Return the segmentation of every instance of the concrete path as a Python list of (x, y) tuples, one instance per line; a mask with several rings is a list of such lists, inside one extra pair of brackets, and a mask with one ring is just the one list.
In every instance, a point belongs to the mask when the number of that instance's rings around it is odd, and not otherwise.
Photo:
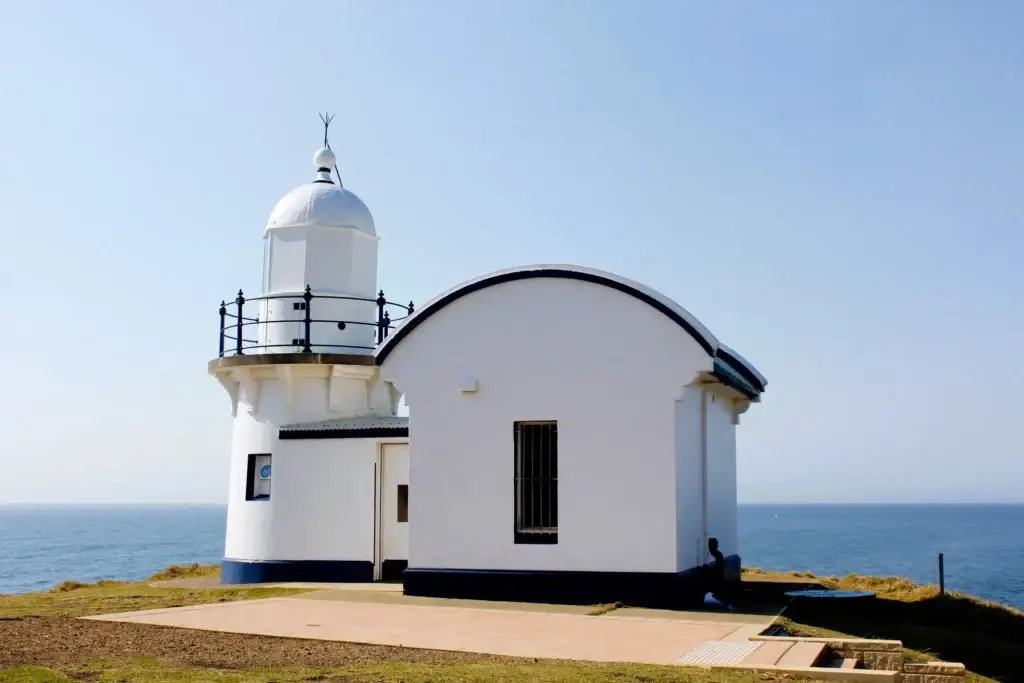
[(399, 582), (347, 583), (299, 582), (277, 583), (231, 584), (221, 584), (219, 577), (202, 577), (153, 581), (149, 585), (153, 587), (162, 588), (191, 589), (222, 589), (227, 590), (247, 588), (265, 588), (274, 587), (324, 589), (369, 592), (402, 593), (404, 586)]
[(97, 616), (92, 619), (286, 637), (332, 640), (374, 644), (540, 658), (673, 664), (709, 641), (744, 642), (771, 624), (771, 616), (703, 613), (662, 613), (656, 610), (622, 610), (595, 617), (550, 606), (542, 612), (534, 606), (524, 610), (507, 605), (489, 607), (401, 602), (377, 594), (377, 600), (360, 591), (321, 591), (291, 597), (221, 603)]

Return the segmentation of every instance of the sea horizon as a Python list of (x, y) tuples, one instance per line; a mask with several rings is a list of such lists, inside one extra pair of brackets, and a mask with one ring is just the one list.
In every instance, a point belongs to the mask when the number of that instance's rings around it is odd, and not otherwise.
[[(957, 503), (739, 503), (739, 552), (744, 566), (767, 570), (810, 572), (819, 576), (843, 576), (851, 574), (905, 577), (918, 583), (937, 584), (937, 555), (945, 555), (946, 588), (1023, 609), (1024, 586), (1018, 578), (1024, 571), (1024, 503)], [(0, 503), (0, 545), (6, 552), (0, 563), (0, 594), (45, 590), (64, 581), (141, 580), (173, 564), (217, 564), (223, 559), (227, 507), (220, 503)]]
[[(807, 501), (767, 502), (760, 501), (739, 501), (738, 506), (780, 507), (797, 506), (859, 507), (876, 506), (979, 506), (1002, 507), (1024, 507), (1024, 501), (933, 501), (923, 502), (919, 501), (875, 502), (854, 501), (849, 502)], [(227, 508), (227, 502), (209, 503), (199, 503), (105, 502), (43, 502), (39, 503), (21, 502), (0, 502), (0, 508), (16, 507), (21, 508), (121, 508), (126, 507), (149, 508)]]

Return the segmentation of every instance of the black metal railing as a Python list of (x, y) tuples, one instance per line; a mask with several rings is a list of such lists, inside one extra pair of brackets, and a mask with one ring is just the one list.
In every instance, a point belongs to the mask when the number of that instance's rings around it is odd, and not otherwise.
[[(303, 353), (311, 353), (313, 347), (354, 351), (372, 351), (387, 338), (393, 326), (414, 313), (412, 301), (405, 305), (387, 301), (382, 290), (376, 299), (330, 294), (313, 294), (308, 284), (303, 294), (272, 294), (247, 298), (240, 289), (232, 304), (222, 300), (219, 310), (219, 358), (228, 355), (244, 355), (248, 351), (264, 352), (279, 349), (294, 349), (300, 346)], [(313, 318), (313, 301), (319, 299), (363, 302), (376, 304), (377, 318), (376, 322), (352, 320)], [(326, 324), (337, 325), (338, 330), (344, 330), (351, 326), (376, 327), (376, 343), (371, 345), (324, 343), (311, 339), (315, 324)], [(256, 326), (259, 335), (260, 325), (302, 324), (303, 336), (292, 339), (290, 343), (270, 343), (264, 326), (264, 339), (246, 339), (245, 334), (250, 326)], [(262, 305), (277, 300), (293, 300), (294, 310), (304, 311), (301, 319), (277, 318), (260, 320), (259, 315), (247, 315), (246, 304)], [(389, 308), (398, 312), (399, 317), (392, 317)]]

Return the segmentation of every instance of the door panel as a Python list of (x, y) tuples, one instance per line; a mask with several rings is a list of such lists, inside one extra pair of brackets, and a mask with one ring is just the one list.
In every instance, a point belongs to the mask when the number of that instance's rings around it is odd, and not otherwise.
[(408, 525), (409, 511), (408, 502), (409, 468), (407, 444), (385, 444), (382, 448), (381, 505), (381, 526), (382, 574), (384, 579), (393, 578), (397, 570), (398, 575), (406, 567), (408, 556)]

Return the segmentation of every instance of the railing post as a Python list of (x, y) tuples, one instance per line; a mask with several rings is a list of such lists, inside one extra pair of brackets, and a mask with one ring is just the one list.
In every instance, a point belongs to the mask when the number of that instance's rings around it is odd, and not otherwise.
[(377, 335), (377, 342), (378, 344), (382, 342), (385, 336), (384, 331), (384, 319), (385, 313), (384, 309), (386, 301), (383, 291), (380, 290), (379, 295), (376, 301), (378, 308)]
[(311, 319), (310, 304), (313, 297), (310, 286), (307, 284), (303, 297), (305, 302), (304, 311), (304, 344), (303, 353), (311, 353), (311, 342), (310, 338), (311, 334)]
[(220, 323), (219, 330), (219, 357), (224, 357), (224, 351), (226, 311), (226, 302), (222, 300), (219, 310)]
[(412, 301), (410, 301), (408, 307), (408, 314), (411, 316), (414, 312), (414, 306)]
[(384, 313), (383, 326), (383, 331), (384, 333), (383, 336), (385, 340), (388, 337), (390, 325), (390, 315), (386, 310)]
[(236, 298), (237, 313), (236, 326), (236, 353), (239, 355), (244, 355), (243, 348), (243, 307), (245, 300), (242, 290), (240, 289)]
[(939, 585), (940, 595), (942, 597), (945, 593), (944, 561), (944, 554), (939, 552), (938, 557)]

